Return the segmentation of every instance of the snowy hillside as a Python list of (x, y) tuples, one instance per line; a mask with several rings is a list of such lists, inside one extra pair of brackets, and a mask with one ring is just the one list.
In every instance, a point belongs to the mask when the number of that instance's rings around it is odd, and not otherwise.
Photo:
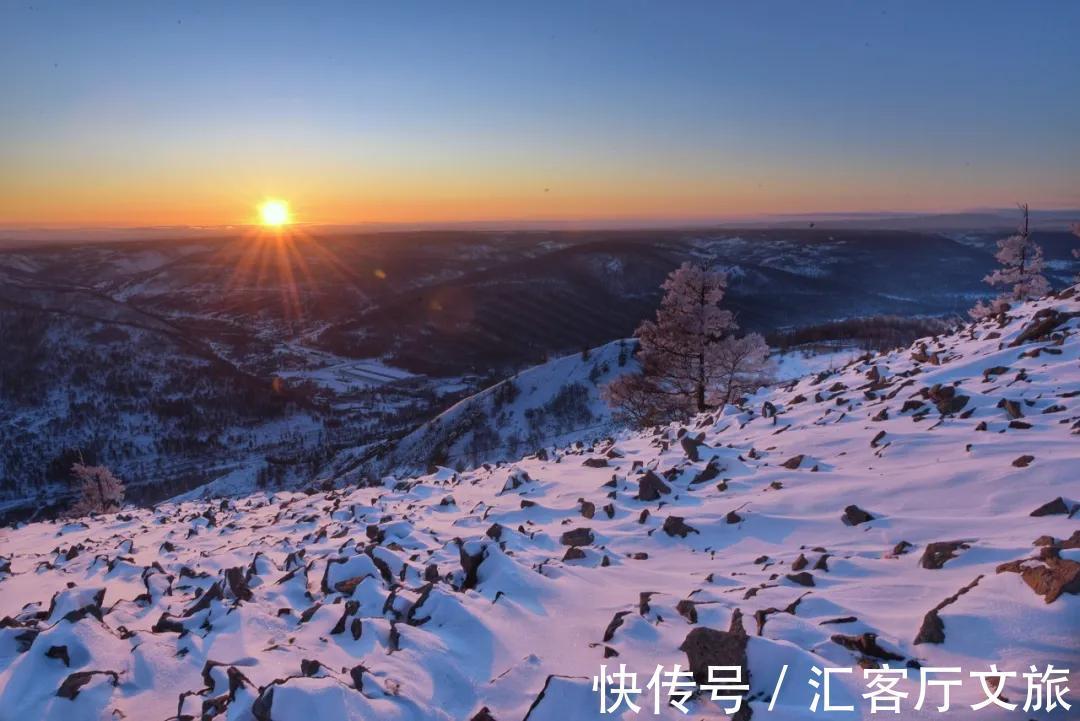
[(544, 447), (567, 445), (577, 440), (604, 437), (615, 429), (610, 409), (600, 396), (601, 388), (616, 376), (638, 369), (633, 354), (634, 340), (619, 340), (583, 353), (564, 356), (526, 370), (461, 401), (395, 443), (390, 451), (358, 463), (353, 453), (346, 453), (336, 460), (336, 471), (359, 467), (368, 472), (421, 472), (433, 464), (455, 467), (472, 467), (483, 462), (512, 459)]
[[(39, 523), (0, 533), (0, 719), (207, 719), (301, 721), (320, 719), (602, 719), (591, 682), (602, 666), (636, 672), (641, 713), (610, 714), (609, 718), (651, 717), (654, 705), (646, 685), (656, 666), (746, 665), (749, 708), (757, 719), (873, 718), (863, 668), (904, 669), (900, 718), (1076, 718), (1080, 651), (1080, 436), (1080, 302), (1076, 289), (1021, 307), (1003, 324), (992, 321), (759, 393), (748, 406), (654, 434), (623, 434), (593, 447), (529, 456), (515, 463), (387, 481), (385, 485), (163, 506), (69, 524)], [(1025, 672), (1049, 665), (1072, 670), (1071, 711), (1025, 712)], [(915, 711), (920, 666), (960, 667), (948, 714), (939, 713), (942, 687), (930, 687), (923, 711)], [(855, 707), (850, 713), (812, 712), (814, 667), (852, 669), (831, 675), (831, 703)], [(1017, 674), (1004, 680), (1000, 706), (970, 709), (986, 697), (974, 673), (991, 666)], [(519, 377), (519, 396), (502, 405), (492, 427), (517, 425), (531, 386)], [(692, 719), (724, 717), (720, 706), (703, 695), (686, 703)], [(662, 718), (684, 718), (678, 710), (663, 705)]]

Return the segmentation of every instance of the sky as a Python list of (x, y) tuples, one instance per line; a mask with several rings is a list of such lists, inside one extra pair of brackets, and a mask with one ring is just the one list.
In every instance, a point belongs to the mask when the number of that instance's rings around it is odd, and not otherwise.
[(809, 212), (941, 211), (1031, 204), (1037, 208), (1080, 207), (1080, 2), (871, 2), (639, 2), (632, 0), (484, 2), (61, 2), (0, 0), (0, 226), (74, 226), (227, 225), (254, 222), (257, 205), (267, 197), (287, 199), (296, 221), (316, 224), (611, 220), (679, 222)]

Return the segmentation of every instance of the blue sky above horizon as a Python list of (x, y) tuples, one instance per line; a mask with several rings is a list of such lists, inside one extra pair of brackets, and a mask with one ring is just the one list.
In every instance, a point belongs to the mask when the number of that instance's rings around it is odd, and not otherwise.
[(0, 9), (0, 224), (30, 223), (134, 225), (243, 223), (263, 197), (287, 198), (299, 220), (328, 223), (602, 219), (687, 220), (776, 213), (946, 210), (1030, 202), (1035, 207), (1080, 207), (1080, 2), (847, 2), (327, 3), (60, 3), (2, 0)]

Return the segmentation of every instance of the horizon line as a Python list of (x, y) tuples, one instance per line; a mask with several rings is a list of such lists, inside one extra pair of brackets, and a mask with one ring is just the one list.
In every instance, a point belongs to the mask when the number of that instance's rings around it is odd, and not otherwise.
[[(337, 231), (362, 230), (569, 230), (579, 227), (585, 229), (678, 229), (747, 223), (757, 224), (771, 222), (889, 220), (951, 218), (978, 215), (1007, 218), (1016, 208), (994, 206), (943, 210), (815, 211), (673, 218), (668, 217), (531, 218), (500, 218), (451, 221), (367, 221), (341, 222), (301, 221), (290, 223), (291, 227)], [(257, 223), (226, 223), (207, 225), (185, 224), (128, 225), (118, 224), (51, 223), (49, 222), (0, 224), (0, 234), (29, 233), (175, 232), (213, 233), (241, 231), (263, 227)], [(1046, 219), (1062, 216), (1080, 216), (1080, 206), (1075, 207), (1032, 208), (1031, 213)]]

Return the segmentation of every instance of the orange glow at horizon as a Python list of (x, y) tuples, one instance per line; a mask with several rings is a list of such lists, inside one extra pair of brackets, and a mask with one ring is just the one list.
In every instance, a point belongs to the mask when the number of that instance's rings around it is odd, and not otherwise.
[(643, 179), (630, 172), (619, 175), (609, 169), (581, 171), (568, 177), (547, 179), (548, 172), (531, 174), (520, 169), (489, 170), (454, 176), (444, 172), (322, 173), (298, 167), (294, 173), (237, 173), (207, 184), (204, 174), (123, 178), (88, 183), (76, 175), (55, 183), (44, 169), (18, 176), (18, 185), (0, 176), (0, 226), (152, 227), (157, 226), (221, 227), (257, 226), (269, 229), (295, 225), (404, 224), (633, 220), (681, 222), (785, 213), (864, 212), (945, 212), (965, 207), (1008, 206), (1014, 194), (967, 177), (960, 171), (929, 179), (918, 173), (896, 174), (887, 188), (877, 187), (869, 177), (851, 177), (839, 170), (818, 170), (812, 174), (774, 169), (672, 173)]

